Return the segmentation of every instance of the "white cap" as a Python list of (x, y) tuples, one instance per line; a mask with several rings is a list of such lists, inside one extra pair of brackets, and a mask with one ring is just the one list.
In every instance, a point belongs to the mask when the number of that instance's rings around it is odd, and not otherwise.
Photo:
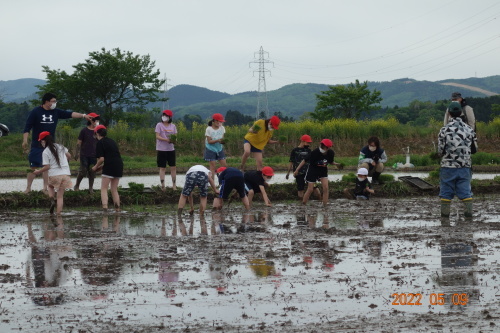
[(367, 176), (368, 174), (368, 170), (365, 168), (360, 168), (357, 173), (358, 175), (362, 175)]

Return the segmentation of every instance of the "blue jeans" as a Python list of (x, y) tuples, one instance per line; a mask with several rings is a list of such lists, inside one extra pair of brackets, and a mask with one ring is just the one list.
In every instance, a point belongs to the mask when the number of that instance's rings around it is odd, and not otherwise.
[(471, 198), (472, 196), (471, 186), (472, 172), (471, 168), (443, 168), (443, 166), (440, 170), (440, 192), (439, 196), (443, 199), (452, 200), (455, 194), (461, 200)]

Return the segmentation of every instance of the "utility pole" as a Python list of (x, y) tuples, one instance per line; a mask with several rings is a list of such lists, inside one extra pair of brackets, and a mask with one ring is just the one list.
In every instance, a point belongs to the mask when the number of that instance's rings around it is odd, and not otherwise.
[[(264, 51), (261, 45), (259, 52), (259, 61), (254, 61), (249, 63), (250, 67), (252, 63), (258, 63), (259, 67), (258, 71), (259, 75), (257, 102), (256, 119), (260, 118), (261, 113), (264, 114), (266, 119), (270, 118), (269, 117), (269, 113), (267, 93), (266, 86), (265, 76), (266, 72), (271, 73), (270, 70), (265, 69), (265, 64), (273, 63), (273, 67), (275, 63), (265, 58), (269, 58), (269, 53)], [(254, 52), (254, 57), (258, 53)], [(257, 72), (255, 69), (253, 73)]]
[[(166, 77), (166, 74), (164, 74), (164, 78), (165, 82), (164, 85), (163, 98), (167, 98), (168, 96), (168, 87), (173, 85), (169, 85), (168, 82), (169, 81), (171, 80)], [(165, 101), (162, 102), (162, 110), (169, 109), (170, 109), (169, 102), (169, 100), (167, 100), (165, 106)]]

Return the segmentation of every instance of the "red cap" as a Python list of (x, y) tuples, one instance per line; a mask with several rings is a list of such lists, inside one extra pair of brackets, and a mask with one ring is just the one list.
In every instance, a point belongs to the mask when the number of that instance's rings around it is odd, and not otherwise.
[(103, 125), (99, 125), (94, 128), (94, 133), (95, 133), (100, 129), (105, 129), (107, 128)]
[(271, 117), (269, 122), (274, 129), (278, 129), (280, 122), (280, 121), (279, 117), (275, 116), (273, 116)]
[(99, 118), (100, 116), (98, 114), (94, 113), (89, 113), (88, 116), (94, 118)]
[(300, 140), (308, 143), (311, 143), (312, 141), (311, 137), (308, 135), (303, 135)]
[(173, 112), (170, 110), (164, 110), (162, 113), (170, 117), (173, 117)]
[(212, 117), (212, 119), (220, 122), (225, 122), (224, 117), (223, 115), (219, 113), (215, 113)]
[(327, 147), (328, 148), (332, 147), (333, 146), (333, 142), (329, 139), (324, 139), (320, 141), (322, 142), (321, 143)]
[(226, 167), (219, 167), (216, 171), (216, 173), (222, 173), (225, 169), (226, 171)]
[(39, 136), (38, 141), (39, 141), (43, 140), (46, 136), (50, 135), (50, 132), (46, 131), (44, 131), (40, 133)]
[(267, 166), (266, 166), (264, 167), (263, 167), (261, 171), (263, 175), (270, 177), (274, 175), (274, 171), (271, 167)]

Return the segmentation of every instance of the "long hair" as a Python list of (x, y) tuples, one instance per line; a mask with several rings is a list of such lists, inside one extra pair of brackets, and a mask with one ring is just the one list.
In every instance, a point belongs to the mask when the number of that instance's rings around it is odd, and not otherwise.
[(59, 167), (61, 166), (58, 151), (57, 146), (56, 146), (53, 138), (51, 135), (47, 135), (43, 140), (45, 141), (45, 147), (48, 148), (55, 158)]

